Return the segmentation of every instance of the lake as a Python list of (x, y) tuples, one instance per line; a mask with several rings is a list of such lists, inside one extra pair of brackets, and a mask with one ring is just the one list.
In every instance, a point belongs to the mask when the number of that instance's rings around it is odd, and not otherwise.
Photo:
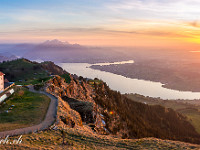
[(90, 68), (88, 68), (92, 65), (105, 65), (116, 64), (135, 63), (133, 62), (135, 61), (132, 60), (128, 61), (110, 63), (100, 63), (96, 64), (80, 63), (60, 63), (56, 64), (58, 65), (68, 72), (72, 74), (76, 74), (80, 76), (82, 76), (86, 78), (92, 78), (90, 79), (98, 78), (102, 80), (108, 84), (110, 88), (114, 90), (119, 91), (123, 94), (128, 93), (135, 93), (151, 97), (159, 97), (163, 99), (191, 99), (189, 100), (196, 99), (200, 99), (200, 92), (196, 92), (184, 91), (173, 90), (162, 87), (163, 84), (159, 82), (146, 81), (146, 80), (133, 79), (118, 75), (108, 72), (97, 70)]

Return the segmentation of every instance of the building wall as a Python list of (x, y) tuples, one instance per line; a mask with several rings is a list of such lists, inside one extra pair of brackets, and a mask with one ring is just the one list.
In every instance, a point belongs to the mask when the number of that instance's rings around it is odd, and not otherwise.
[(4, 89), (4, 76), (2, 76), (4, 75), (0, 76), (0, 91), (3, 91)]

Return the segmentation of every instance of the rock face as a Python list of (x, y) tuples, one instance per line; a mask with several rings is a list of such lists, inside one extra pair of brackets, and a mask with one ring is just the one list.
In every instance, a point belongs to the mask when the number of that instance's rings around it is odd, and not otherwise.
[(91, 87), (86, 84), (85, 82), (73, 79), (70, 75), (71, 81), (69, 84), (65, 82), (65, 79), (60, 77), (61, 76), (55, 76), (54, 78), (47, 83), (47, 90), (48, 90), (54, 93), (58, 96), (62, 97), (66, 96), (70, 98), (78, 99), (82, 101), (87, 101), (92, 102), (93, 91)]
[[(100, 113), (104, 110), (103, 109), (95, 103), (94, 98), (95, 97), (95, 93), (92, 87), (83, 80), (79, 80), (75, 79), (71, 76), (71, 81), (70, 83), (66, 83), (64, 78), (62, 78), (59, 76), (55, 76), (54, 78), (49, 81), (46, 85), (46, 90), (48, 93), (52, 93), (56, 96), (59, 97), (59, 105), (60, 105), (62, 109), (63, 107), (62, 112), (60, 110), (60, 120), (69, 126), (70, 126), (71, 122), (74, 122), (75, 125), (79, 125), (83, 124), (79, 122), (83, 122), (87, 124), (92, 127), (92, 129), (101, 134), (107, 134), (108, 132), (106, 128), (104, 127), (106, 126), (103, 115)], [(75, 116), (79, 116), (77, 114), (79, 114), (80, 118), (78, 117), (74, 117), (77, 119), (71, 119), (73, 118), (71, 114), (76, 114)], [(72, 111), (73, 109), (73, 113), (68, 114)]]
[(56, 119), (60, 122), (62, 122), (69, 127), (73, 128), (76, 125), (81, 126), (82, 124), (82, 122), (80, 114), (76, 111), (70, 108), (69, 104), (60, 98), (58, 100), (58, 109), (59, 107), (57, 114), (58, 112), (57, 116), (58, 118)]
[(46, 87), (46, 91), (55, 95), (60, 99), (59, 105), (61, 109), (58, 114), (60, 122), (70, 127), (79, 126), (83, 123), (89, 126), (96, 132), (100, 134), (111, 134), (123, 138), (131, 138), (154, 137), (165, 139), (179, 140), (188, 142), (199, 143), (200, 135), (196, 132), (194, 128), (187, 120), (187, 118), (178, 113), (171, 109), (165, 108), (161, 106), (151, 106), (136, 102), (129, 99), (122, 95), (118, 92), (112, 90), (103, 82), (97, 79), (93, 80), (86, 81), (86, 79), (81, 78), (77, 79), (73, 78), (70, 74), (71, 81), (68, 83), (66, 83), (64, 78), (57, 76), (47, 82)]

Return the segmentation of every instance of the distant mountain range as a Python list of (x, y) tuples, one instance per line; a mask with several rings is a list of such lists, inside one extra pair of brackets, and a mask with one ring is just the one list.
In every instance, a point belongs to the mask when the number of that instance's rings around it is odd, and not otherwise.
[(12, 54), (8, 53), (0, 53), (0, 62), (14, 60), (18, 58), (18, 57)]
[(84, 46), (77, 44), (71, 44), (68, 42), (63, 42), (56, 39), (54, 40), (48, 40), (42, 43), (36, 44), (0, 44), (0, 52), (8, 52), (15, 55), (15, 56), (22, 57), (32, 60), (55, 61), (53, 62), (75, 62), (90, 63), (117, 61), (129, 59), (128, 58), (124, 53), (118, 51), (113, 48), (99, 47), (90, 47)]
[(69, 45), (69, 42), (63, 42), (56, 39), (52, 40), (48, 40), (41, 44), (46, 45), (54, 45), (52, 46), (56, 45), (59, 46), (64, 45), (62, 46)]

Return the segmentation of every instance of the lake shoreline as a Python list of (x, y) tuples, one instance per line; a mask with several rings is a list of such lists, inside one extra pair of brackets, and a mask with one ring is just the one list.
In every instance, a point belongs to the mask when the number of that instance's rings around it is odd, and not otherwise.
[(163, 88), (166, 88), (172, 90), (176, 90), (182, 92), (200, 92), (200, 88), (199, 90), (192, 90), (194, 89), (189, 90), (186, 88), (181, 87), (177, 87), (177, 86), (175, 83), (172, 87), (172, 84), (166, 83), (162, 83), (162, 81), (156, 80), (157, 79), (151, 80), (147, 78), (143, 78), (140, 76), (129, 76), (125, 74), (121, 74), (113, 71), (109, 71), (105, 69), (101, 68), (97, 68), (100, 66), (94, 65), (93, 65), (89, 67), (92, 69), (93, 69), (107, 72), (112, 73), (114, 74), (123, 76), (127, 78), (142, 80), (153, 82), (157, 82), (161, 83)]
[(93, 79), (94, 78), (98, 78), (102, 80), (108, 84), (111, 89), (121, 92), (122, 94), (129, 93), (134, 93), (155, 98), (159, 98), (166, 100), (173, 99), (175, 100), (180, 99), (189, 100), (200, 99), (200, 92), (191, 92), (189, 91), (185, 92), (169, 89), (163, 87), (164, 85), (158, 82), (154, 82), (150, 81), (142, 80), (128, 78), (121, 75), (119, 75), (112, 73), (104, 71), (102, 71), (91, 68), (92, 65), (87, 63), (59, 63), (58, 65), (64, 69), (65, 70), (72, 74), (75, 74), (79, 76), (83, 76), (85, 78), (89, 78)]

